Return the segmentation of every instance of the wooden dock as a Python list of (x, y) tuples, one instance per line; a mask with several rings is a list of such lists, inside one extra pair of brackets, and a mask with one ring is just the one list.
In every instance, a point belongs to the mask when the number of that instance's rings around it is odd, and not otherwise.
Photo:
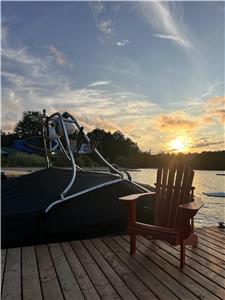
[(108, 237), (81, 241), (76, 241), (2, 250), (2, 266), (1, 271), (2, 299), (22, 299), (27, 300), (50, 299), (55, 300), (66, 299), (70, 300), (77, 299), (88, 299), (92, 300), (99, 299), (147, 299), (211, 299), (225, 299), (225, 230), (214, 227), (206, 227), (195, 230), (199, 233), (199, 244), (197, 248), (187, 247), (187, 263), (183, 271), (179, 271), (179, 249), (159, 241), (151, 241), (142, 237), (138, 237), (137, 252), (133, 258), (129, 254), (129, 240), (127, 236)]

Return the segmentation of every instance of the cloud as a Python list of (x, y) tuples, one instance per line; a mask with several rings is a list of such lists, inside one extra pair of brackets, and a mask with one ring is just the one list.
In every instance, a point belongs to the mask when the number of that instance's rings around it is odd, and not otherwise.
[(88, 87), (95, 87), (105, 85), (107, 85), (111, 83), (111, 81), (96, 81), (98, 82), (94, 82), (88, 85)]
[(192, 148), (205, 148), (210, 146), (221, 145), (225, 145), (225, 141), (223, 140), (213, 142), (209, 142), (206, 140), (203, 142), (197, 143), (193, 145), (192, 144)]
[(96, 117), (91, 117), (91, 118), (84, 114), (78, 114), (76, 117), (79, 122), (84, 126), (86, 131), (90, 131), (95, 129), (96, 128), (103, 129), (106, 131), (115, 131), (119, 130), (119, 126), (114, 123), (109, 121), (104, 118)]
[(188, 36), (188, 31), (184, 23), (182, 13), (175, 2), (166, 2), (153, 1), (149, 2), (140, 2), (139, 5), (142, 14), (146, 20), (151, 26), (153, 29), (159, 31), (153, 35), (156, 37), (163, 39), (167, 39), (177, 43), (178, 45), (187, 50), (193, 48), (192, 42)]
[(203, 109), (204, 111), (204, 118), (205, 122), (211, 123), (215, 122), (215, 120), (220, 122), (223, 126), (225, 122), (225, 96), (218, 96), (208, 100), (204, 105)]
[(209, 83), (208, 91), (203, 94), (200, 96), (202, 99), (207, 97), (208, 96), (209, 96), (215, 91), (217, 87), (225, 83), (223, 82), (217, 82), (213, 84), (211, 84)]
[(101, 1), (92, 1), (94, 2), (90, 2), (89, 4), (92, 10), (95, 15), (100, 15), (105, 10), (105, 6), (103, 2)]
[(106, 8), (105, 4), (102, 2), (91, 2), (89, 3), (92, 13), (95, 23), (96, 27), (98, 30), (100, 34), (99, 36), (99, 40), (103, 43), (107, 42), (108, 41), (112, 43), (113, 45), (114, 33), (113, 19), (105, 16), (107, 15), (105, 13)]
[(180, 39), (176, 36), (161, 34), (153, 34), (153, 36), (161, 39), (167, 39), (172, 40), (179, 43), (180, 41)]
[[(74, 83), (69, 76), (65, 75), (56, 68), (47, 52), (40, 57), (32, 53), (29, 48), (12, 47), (9, 43), (4, 50), (2, 69), (2, 130), (13, 130), (16, 124), (22, 117), (23, 111), (30, 110), (41, 110), (46, 107), (48, 114), (58, 111), (62, 112), (68, 110), (83, 122), (87, 130), (91, 130), (96, 127), (114, 131), (119, 129), (126, 134), (139, 135), (140, 131), (136, 134), (141, 118), (143, 123), (148, 122), (149, 116), (156, 108), (152, 101), (145, 96), (114, 85), (108, 80), (95, 81), (81, 88), (74, 88)], [(128, 62), (125, 62), (126, 67)]]
[(195, 119), (193, 119), (181, 112), (174, 112), (176, 113), (167, 114), (163, 114), (156, 118), (156, 123), (159, 128), (164, 131), (167, 130), (171, 131), (172, 130), (190, 130), (195, 129), (199, 125), (197, 120)]
[(216, 109), (211, 111), (212, 115), (213, 115), (219, 119), (221, 123), (224, 123), (225, 125), (225, 109)]
[(100, 20), (97, 25), (98, 29), (104, 34), (107, 35), (111, 35), (113, 31), (112, 24), (112, 20), (110, 19), (103, 19), (105, 20)]
[(66, 61), (63, 55), (59, 50), (52, 46), (51, 47), (50, 45), (49, 50), (53, 55), (57, 64), (60, 65), (65, 65), (66, 63)]
[(130, 43), (130, 41), (128, 40), (120, 40), (122, 41), (118, 41), (116, 44), (117, 46), (122, 47)]

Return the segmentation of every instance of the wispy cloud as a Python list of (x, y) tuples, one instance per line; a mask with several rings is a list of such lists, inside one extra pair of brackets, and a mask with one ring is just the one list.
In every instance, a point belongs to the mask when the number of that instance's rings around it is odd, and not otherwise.
[(112, 22), (112, 20), (110, 19), (102, 19), (104, 20), (100, 20), (97, 24), (98, 29), (104, 34), (108, 36), (111, 36), (113, 31)]
[[(47, 51), (44, 56), (40, 57), (30, 51), (29, 48), (21, 48), (17, 46), (12, 47), (9, 42), (4, 50), (2, 69), (2, 130), (12, 130), (22, 116), (22, 112), (28, 110), (41, 110), (45, 107), (49, 113), (56, 111), (61, 111), (68, 110), (84, 123), (86, 130), (90, 130), (96, 127), (104, 128), (106, 130), (120, 130), (126, 134), (139, 136), (136, 132), (141, 118), (142, 122), (149, 123), (149, 115), (158, 107), (149, 99), (140, 93), (135, 93), (124, 88), (113, 85), (111, 81), (107, 80), (96, 81), (79, 88), (75, 88), (71, 78), (58, 70), (49, 58), (49, 54)], [(50, 50), (47, 47), (43, 49)]]
[(167, 39), (177, 43), (180, 46), (186, 49), (190, 49), (193, 48), (193, 44), (188, 36), (188, 32), (183, 19), (182, 13), (175, 2), (168, 2), (152, 1), (150, 2), (140, 2), (139, 6), (140, 6), (142, 14), (153, 29), (159, 31), (152, 35), (158, 38), (163, 39)]
[(208, 91), (204, 93), (200, 96), (202, 99), (207, 97), (211, 95), (216, 89), (217, 87), (223, 84), (224, 86), (224, 82), (217, 82), (213, 84), (210, 84), (209, 82)]
[(100, 86), (107, 85), (111, 83), (111, 81), (96, 81), (98, 82), (94, 82), (88, 85), (88, 87), (95, 87)]
[(167, 39), (172, 40), (179, 43), (180, 41), (180, 39), (176, 36), (161, 34), (153, 34), (153, 36), (161, 39)]
[(125, 46), (130, 43), (130, 41), (125, 39), (125, 40), (118, 41), (116, 44), (117, 44), (117, 46), (121, 47)]
[(157, 123), (159, 128), (164, 131), (179, 130), (189, 130), (194, 129), (198, 126), (198, 122), (197, 119), (194, 119), (182, 112), (176, 112), (168, 114), (163, 114), (159, 116), (156, 120)]
[(204, 139), (204, 141), (203, 142), (199, 142), (192, 145), (192, 148), (204, 148), (212, 146), (223, 145), (223, 146), (225, 145), (225, 141), (224, 140), (208, 141), (208, 139)]
[(66, 64), (66, 60), (65, 60), (64, 56), (59, 50), (52, 46), (51, 47), (50, 45), (49, 50), (53, 55), (57, 64), (60, 65), (64, 65)]
[(208, 100), (204, 105), (203, 108), (204, 115), (203, 116), (205, 122), (211, 124), (218, 122), (222, 124), (224, 127), (225, 121), (225, 96), (218, 96)]
[(100, 2), (91, 2), (89, 3), (92, 13), (96, 26), (100, 34), (99, 36), (99, 40), (103, 43), (107, 42), (108, 41), (112, 43), (113, 43), (114, 36), (114, 32), (113, 19), (106, 15), (105, 13), (106, 7), (104, 3), (99, 1)]

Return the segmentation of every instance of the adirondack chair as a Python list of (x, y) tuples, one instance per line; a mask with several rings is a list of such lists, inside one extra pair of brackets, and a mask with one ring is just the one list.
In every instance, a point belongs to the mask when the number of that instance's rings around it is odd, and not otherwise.
[[(203, 205), (202, 201), (198, 198), (194, 197), (194, 187), (192, 187), (194, 172), (190, 167), (184, 166), (177, 167), (159, 168), (157, 172), (157, 179), (155, 192), (150, 192), (146, 193), (129, 195), (119, 198), (122, 201), (127, 204), (129, 208), (128, 219), (128, 225), (127, 230), (130, 237), (130, 255), (134, 255), (136, 248), (136, 235), (150, 235), (152, 239), (156, 239), (166, 241), (173, 245), (180, 245), (180, 268), (182, 269), (185, 264), (185, 245), (197, 246), (198, 238), (194, 231), (194, 224), (193, 217)], [(154, 225), (145, 224), (136, 221), (136, 201), (142, 197), (146, 197), (149, 199), (155, 200), (154, 219)]]

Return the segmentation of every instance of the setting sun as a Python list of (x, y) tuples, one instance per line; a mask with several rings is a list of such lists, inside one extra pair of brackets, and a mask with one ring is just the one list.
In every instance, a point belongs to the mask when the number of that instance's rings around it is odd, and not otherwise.
[(172, 140), (169, 144), (170, 151), (175, 152), (187, 152), (190, 146), (190, 142), (187, 138), (183, 137), (177, 137), (176, 139)]

